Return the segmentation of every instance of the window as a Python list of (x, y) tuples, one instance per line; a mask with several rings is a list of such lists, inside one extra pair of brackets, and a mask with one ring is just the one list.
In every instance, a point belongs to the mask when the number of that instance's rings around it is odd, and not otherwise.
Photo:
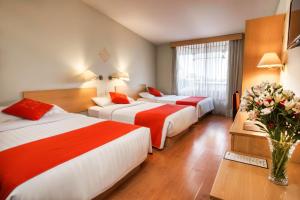
[(228, 101), (228, 77), (229, 41), (225, 41), (223, 42), (215, 42), (211, 43), (182, 46), (176, 48), (176, 77), (177, 90), (179, 95), (195, 96), (208, 96), (214, 98), (215, 110), (219, 113), (225, 114), (226, 112)]

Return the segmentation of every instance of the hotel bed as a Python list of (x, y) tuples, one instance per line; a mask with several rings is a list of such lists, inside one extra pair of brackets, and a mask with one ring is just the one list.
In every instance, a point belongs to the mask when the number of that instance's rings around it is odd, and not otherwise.
[[(141, 112), (161, 107), (166, 105), (166, 104), (147, 102), (141, 102), (135, 101), (128, 104), (110, 104), (102, 107), (98, 106), (93, 106), (88, 109), (89, 116), (95, 117), (112, 120), (120, 122), (124, 122), (132, 124), (135, 124), (136, 116), (139, 112)], [(193, 106), (183, 106), (183, 108), (169, 115), (165, 118), (162, 130), (162, 134), (159, 146), (156, 146), (157, 148), (162, 149), (165, 143), (166, 137), (172, 137), (177, 135), (187, 129), (193, 124), (197, 121), (195, 109)], [(154, 136), (153, 135), (152, 130), (150, 135)], [(153, 146), (155, 146), (153, 141), (152, 142)]]
[[(46, 156), (44, 162), (26, 163), (27, 158), (23, 160), (24, 153), (15, 149), (27, 147), (34, 144), (38, 144), (43, 141), (68, 135), (70, 133), (81, 131), (81, 135), (85, 139), (78, 142), (84, 149), (87, 143), (91, 142), (92, 138), (86, 136), (87, 133), (90, 137), (90, 127), (94, 127), (100, 124), (110, 124), (115, 126), (117, 122), (113, 122), (101, 119), (93, 118), (78, 114), (69, 113), (55, 106), (38, 121), (27, 120), (4, 114), (0, 112), (0, 179), (0, 199), (70, 199), (91, 199), (102, 194), (110, 188), (143, 162), (147, 158), (148, 152), (152, 151), (150, 136), (150, 132), (148, 128), (133, 126), (128, 124), (118, 123), (121, 126), (126, 126), (130, 131), (111, 140), (101, 145), (97, 145), (83, 153), (63, 162), (37, 174), (18, 184), (8, 193), (10, 185), (14, 185), (16, 180), (21, 178), (30, 170), (25, 167), (34, 168), (34, 165), (43, 166), (47, 162), (54, 160)], [(53, 152), (58, 151), (67, 154), (77, 151), (77, 147), (72, 149), (73, 143), (67, 140), (65, 144), (71, 146), (72, 151), (66, 151), (64, 146), (59, 148), (54, 145)], [(11, 152), (17, 153), (24, 164), (15, 166), (16, 159), (10, 159)], [(25, 171), (20, 173), (20, 177), (13, 175), (12, 168), (16, 171)], [(77, 135), (71, 136), (77, 140)], [(99, 138), (98, 131), (95, 136)], [(107, 126), (107, 131), (112, 132)]]
[[(179, 101), (188, 98), (188, 96), (184, 96), (168, 95), (164, 95), (161, 97), (157, 97), (152, 95), (148, 93), (143, 98), (139, 98), (138, 101), (154, 102), (159, 103), (163, 103), (176, 104), (176, 101)], [(206, 114), (214, 110), (214, 107), (213, 100), (211, 97), (207, 97), (197, 103), (196, 110), (198, 118), (200, 118)]]

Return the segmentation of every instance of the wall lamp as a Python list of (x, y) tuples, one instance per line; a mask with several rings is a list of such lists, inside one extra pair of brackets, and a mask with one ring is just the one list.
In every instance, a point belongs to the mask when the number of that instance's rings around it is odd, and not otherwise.
[(265, 53), (260, 60), (257, 66), (259, 68), (282, 68), (283, 66), (282, 62), (278, 55), (276, 54), (278, 53), (272, 52), (267, 52), (269, 53)]
[(125, 81), (130, 81), (129, 74), (126, 72), (117, 72), (115, 73), (114, 73), (107, 78), (110, 80), (117, 79)]
[(85, 82), (86, 81), (97, 80), (97, 79), (102, 80), (103, 80), (103, 75), (97, 75), (93, 72), (91, 70), (88, 70), (84, 71), (81, 75), (81, 76)]

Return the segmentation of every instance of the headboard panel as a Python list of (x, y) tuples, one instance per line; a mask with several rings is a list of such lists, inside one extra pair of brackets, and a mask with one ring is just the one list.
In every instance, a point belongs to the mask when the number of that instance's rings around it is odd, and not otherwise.
[(95, 88), (76, 88), (72, 89), (65, 89), (49, 90), (31, 91), (27, 91), (23, 92), (23, 96), (24, 98), (28, 98), (40, 101), (57, 105), (61, 107), (65, 110), (69, 112), (72, 112), (77, 113), (85, 111), (91, 106), (95, 105), (91, 99), (93, 97), (97, 96), (97, 89)]

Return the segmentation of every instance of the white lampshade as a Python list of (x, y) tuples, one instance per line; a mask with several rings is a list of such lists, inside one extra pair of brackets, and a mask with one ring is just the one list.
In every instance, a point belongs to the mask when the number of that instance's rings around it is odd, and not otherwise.
[(83, 80), (85, 81), (89, 81), (93, 80), (97, 78), (97, 75), (93, 72), (91, 70), (87, 70), (85, 71), (80, 75)]
[(278, 53), (272, 52), (267, 52), (269, 53), (265, 53), (261, 59), (257, 66), (259, 68), (276, 68), (280, 67), (279, 68), (283, 66), (281, 61), (278, 55), (276, 54)]

